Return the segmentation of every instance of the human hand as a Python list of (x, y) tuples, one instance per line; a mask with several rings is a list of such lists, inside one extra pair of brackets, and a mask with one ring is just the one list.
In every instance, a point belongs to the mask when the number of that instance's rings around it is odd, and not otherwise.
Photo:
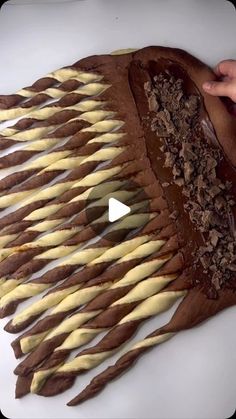
[(222, 96), (230, 98), (234, 102), (236, 102), (236, 60), (229, 60), (231, 59), (222, 61), (218, 64), (214, 70), (215, 74), (219, 77), (219, 81), (208, 81), (203, 84), (203, 90), (211, 95), (216, 96)]

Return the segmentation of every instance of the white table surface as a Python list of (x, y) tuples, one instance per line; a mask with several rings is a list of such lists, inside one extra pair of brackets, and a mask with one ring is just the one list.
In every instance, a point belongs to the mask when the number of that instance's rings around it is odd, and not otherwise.
[[(15, 0), (5, 3), (0, 12), (0, 94), (11, 93), (25, 85), (29, 85), (37, 78), (56, 68), (72, 63), (80, 58), (97, 53), (108, 53), (115, 49), (153, 45), (163, 45), (184, 48), (212, 66), (220, 60), (227, 58), (236, 58), (236, 14), (232, 5), (227, 1), (177, 0), (149, 0), (144, 1), (132, 0), (95, 0), (39, 1)], [(116, 357), (110, 359), (94, 370), (80, 377), (72, 389), (61, 395), (50, 399), (30, 395), (20, 400), (14, 400), (15, 379), (13, 369), (17, 363), (10, 347), (12, 336), (2, 331), (6, 320), (0, 321), (0, 409), (6, 417), (23, 419), (34, 418), (40, 419), (55, 418), (108, 418), (205, 419), (226, 418), (231, 416), (236, 406), (236, 335), (235, 331), (236, 307), (229, 309), (197, 328), (180, 334), (170, 341), (148, 353), (125, 375), (111, 384), (99, 396), (73, 409), (64, 405), (83, 388), (96, 373), (112, 363)], [(145, 324), (135, 337), (136, 341), (166, 322), (174, 311), (176, 306), (167, 312)]]

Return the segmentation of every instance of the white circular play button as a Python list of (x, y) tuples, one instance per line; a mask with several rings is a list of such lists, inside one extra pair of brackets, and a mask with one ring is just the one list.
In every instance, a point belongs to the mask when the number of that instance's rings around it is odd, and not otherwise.
[(110, 222), (112, 222), (116, 221), (121, 218), (130, 213), (131, 209), (130, 207), (124, 204), (120, 201), (117, 199), (113, 198), (109, 198), (108, 207), (108, 218)]
[(90, 188), (90, 191), (86, 192), (87, 198), (85, 208), (83, 212), (85, 225), (82, 233), (91, 240), (96, 236), (105, 237), (107, 241), (114, 243), (120, 242), (127, 234), (131, 234), (145, 225), (150, 220), (150, 200), (142, 187), (131, 180), (127, 179), (112, 179)]

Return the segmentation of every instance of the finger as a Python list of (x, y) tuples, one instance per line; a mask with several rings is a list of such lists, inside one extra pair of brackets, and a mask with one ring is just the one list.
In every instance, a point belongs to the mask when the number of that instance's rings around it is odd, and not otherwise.
[(205, 82), (202, 87), (208, 93), (214, 96), (226, 96), (231, 97), (231, 92), (232, 86), (230, 82), (224, 81), (218, 81), (220, 82), (212, 81), (207, 81), (209, 82)]
[(228, 82), (233, 80), (228, 76), (224, 76), (220, 79), (223, 81), (224, 81)]
[(217, 64), (217, 65), (214, 70), (215, 74), (220, 77), (223, 76), (228, 76), (231, 78), (236, 77), (236, 60), (230, 59), (228, 60), (224, 60)]
[(205, 82), (202, 86), (204, 91), (211, 95), (216, 96), (223, 96), (228, 97), (234, 101), (235, 103), (236, 99), (236, 79), (232, 80), (234, 81), (218, 81), (220, 82), (213, 81), (209, 81)]

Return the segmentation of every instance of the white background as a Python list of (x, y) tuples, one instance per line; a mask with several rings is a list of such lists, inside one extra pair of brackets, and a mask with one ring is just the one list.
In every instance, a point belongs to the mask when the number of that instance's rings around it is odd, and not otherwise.
[[(157, 1), (119, 0), (38, 1), (14, 0), (5, 4), (0, 13), (0, 93), (11, 93), (25, 85), (29, 85), (37, 78), (56, 68), (72, 63), (85, 56), (98, 53), (108, 53), (115, 49), (153, 45), (165, 45), (184, 48), (212, 66), (224, 58), (236, 58), (236, 13), (230, 2), (219, 0), (204, 1), (198, 0), (193, 1), (163, 0)], [(0, 407), (5, 416), (12, 418), (56, 418), (145, 418), (168, 419), (174, 418), (189, 419), (225, 418), (231, 416), (236, 406), (236, 335), (235, 331), (236, 311), (235, 307), (218, 315), (203, 325), (192, 330), (182, 333), (170, 341), (148, 353), (125, 375), (111, 384), (96, 398), (80, 406), (73, 408), (66, 407), (65, 403), (77, 394), (97, 372), (113, 362), (116, 357), (110, 359), (100, 367), (78, 378), (74, 387), (62, 395), (49, 399), (31, 395), (19, 400), (14, 400), (15, 377), (12, 372), (16, 364), (10, 345), (13, 336), (1, 331), (7, 320), (0, 321)], [(144, 325), (134, 339), (137, 340), (167, 321), (175, 308)]]

